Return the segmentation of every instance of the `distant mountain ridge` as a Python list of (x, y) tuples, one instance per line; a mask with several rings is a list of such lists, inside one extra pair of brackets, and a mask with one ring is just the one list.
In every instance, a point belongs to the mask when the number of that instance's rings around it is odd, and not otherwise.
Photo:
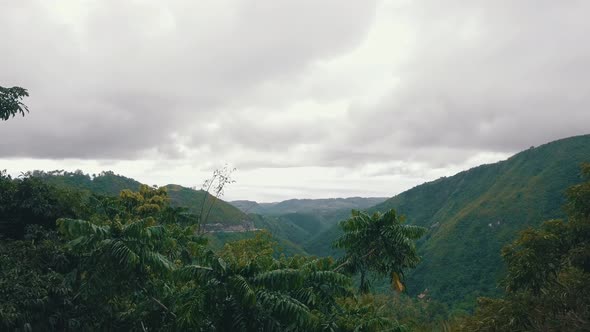
[(388, 197), (351, 197), (347, 198), (336, 198), (314, 199), (291, 199), (279, 202), (269, 203), (260, 203), (253, 201), (245, 200), (231, 201), (228, 202), (246, 213), (254, 213), (268, 215), (281, 215), (295, 213), (304, 213), (308, 214), (315, 213), (322, 215), (333, 213), (340, 210), (366, 209), (382, 202), (388, 199)]
[[(481, 166), (414, 187), (369, 209), (369, 212), (384, 211), (394, 208), (407, 218), (407, 222), (429, 228), (429, 232), (419, 243), (419, 251), (424, 260), (407, 276), (408, 293), (415, 295), (428, 289), (429, 296), (453, 304), (464, 301), (467, 309), (476, 297), (498, 294), (497, 282), (503, 268), (500, 252), (502, 246), (513, 240), (519, 232), (528, 226), (536, 226), (545, 220), (564, 216), (562, 206), (565, 201), (564, 193), (567, 188), (581, 181), (580, 166), (582, 162), (590, 162), (590, 135), (584, 135), (559, 140), (523, 151), (501, 162)], [(341, 234), (338, 226), (333, 226), (306, 245), (305, 249), (311, 254), (331, 254), (330, 243)]]
[(259, 203), (255, 201), (245, 200), (236, 200), (227, 202), (240, 210), (245, 213), (265, 214), (265, 208)]

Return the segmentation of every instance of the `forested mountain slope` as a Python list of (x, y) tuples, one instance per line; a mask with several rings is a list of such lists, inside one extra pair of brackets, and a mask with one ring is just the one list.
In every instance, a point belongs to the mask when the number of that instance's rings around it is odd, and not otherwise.
[[(120, 191), (125, 189), (129, 189), (134, 191), (138, 190), (141, 183), (133, 179), (122, 176), (109, 171), (91, 176), (80, 171), (72, 172), (45, 172), (35, 171), (32, 175), (40, 177), (52, 184), (59, 186), (64, 186), (82, 190), (88, 190), (98, 194), (114, 196), (119, 195)], [(205, 208), (203, 213), (205, 218), (213, 200), (211, 195), (205, 200), (206, 191), (198, 190), (171, 184), (166, 186), (167, 192), (173, 206), (188, 208), (190, 212), (199, 215), (201, 211), (201, 207), (205, 202)], [(222, 227), (242, 225), (248, 221), (248, 216), (235, 207), (220, 199), (218, 199), (213, 206), (207, 220), (207, 224), (222, 224)]]
[(416, 293), (428, 289), (431, 296), (449, 302), (473, 299), (480, 295), (488, 295), (496, 292), (497, 279), (503, 268), (499, 253), (502, 246), (515, 238), (517, 233), (528, 226), (537, 226), (545, 220), (564, 216), (562, 206), (565, 201), (564, 192), (568, 187), (580, 181), (580, 163), (590, 160), (590, 134), (561, 140), (526, 150), (502, 162), (477, 167), (448, 178), (444, 178), (413, 188), (374, 207), (372, 211), (394, 208), (406, 216), (410, 223), (431, 228), (428, 234), (423, 240), (419, 250), (424, 259), (411, 274), (408, 283), (410, 292)]
[[(369, 209), (369, 211), (384, 211), (393, 208), (407, 217), (408, 223), (429, 227), (429, 233), (419, 242), (419, 250), (424, 260), (408, 276), (407, 284), (410, 294), (415, 294), (428, 290), (428, 294), (436, 299), (455, 304), (463, 302), (468, 306), (478, 296), (498, 293), (497, 281), (504, 267), (499, 253), (502, 246), (515, 239), (519, 231), (529, 226), (537, 226), (545, 220), (563, 216), (564, 190), (570, 186), (580, 181), (580, 163), (590, 161), (590, 134), (560, 140), (523, 151), (504, 161), (492, 164), (479, 166), (463, 172), (415, 187)], [(339, 235), (338, 230), (334, 228), (326, 231), (305, 248), (313, 254), (328, 253), (328, 244)]]

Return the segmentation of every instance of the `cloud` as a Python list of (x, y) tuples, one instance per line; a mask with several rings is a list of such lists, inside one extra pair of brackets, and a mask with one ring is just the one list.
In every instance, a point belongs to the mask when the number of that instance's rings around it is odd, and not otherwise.
[(261, 84), (290, 79), (305, 72), (313, 61), (329, 58), (354, 47), (361, 41), (373, 18), (376, 5), (371, 1), (342, 3), (334, 0), (306, 1), (258, 1), (254, 4), (243, 1), (222, 1), (211, 6), (185, 1), (160, 1), (128, 2), (112, 1), (88, 2), (83, 6), (76, 1), (62, 1), (59, 6), (52, 7), (41, 1), (28, 1), (10, 6), (0, 14), (0, 28), (8, 32), (8, 39), (0, 47), (0, 68), (6, 83), (25, 86), (31, 93), (30, 106), (33, 111), (26, 121), (15, 121), (2, 127), (0, 153), (5, 156), (72, 158), (112, 158), (131, 159), (140, 158), (148, 149), (174, 144), (172, 133), (187, 135), (194, 125), (216, 119), (224, 108), (235, 114), (232, 107)]
[[(485, 162), (502, 159), (514, 152), (563, 137), (588, 133), (590, 120), (590, 45), (584, 42), (590, 32), (587, 16), (590, 6), (586, 1), (559, 2), (544, 0), (459, 1), (407, 0), (354, 1), (225, 0), (209, 3), (190, 1), (58, 1), (27, 0), (4, 5), (0, 15), (0, 28), (6, 40), (0, 45), (1, 85), (22, 85), (30, 90), (30, 114), (0, 124), (0, 158), (14, 160), (52, 160), (66, 164), (98, 165), (107, 160), (124, 169), (133, 161), (144, 168), (133, 174), (150, 182), (191, 182), (227, 161), (243, 173), (241, 193), (258, 184), (269, 188), (261, 197), (279, 196), (275, 183), (301, 196), (305, 187), (316, 193), (342, 193), (372, 177), (363, 193), (385, 193)], [(305, 172), (319, 172), (327, 179), (303, 181)], [(273, 181), (263, 178), (270, 170), (276, 171)]]
[(398, 64), (392, 72), (402, 83), (372, 108), (354, 108), (353, 122), (359, 123), (350, 141), (386, 146), (391, 143), (414, 150), (431, 148), (511, 152), (559, 138), (587, 133), (590, 120), (589, 103), (590, 45), (581, 42), (590, 31), (585, 14), (590, 8), (590, 4), (579, 1), (564, 5), (549, 1), (490, 2), (474, 1), (467, 3), (455, 1), (442, 3), (433, 1), (412, 2), (401, 15), (411, 15), (414, 19), (415, 43), (413, 55), (408, 61)]

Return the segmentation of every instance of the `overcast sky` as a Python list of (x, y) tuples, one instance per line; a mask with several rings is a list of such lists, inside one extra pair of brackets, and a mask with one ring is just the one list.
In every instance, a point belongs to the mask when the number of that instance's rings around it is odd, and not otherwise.
[(28, 89), (30, 114), (0, 123), (0, 168), (15, 174), (32, 169), (81, 169), (88, 173), (111, 170), (149, 184), (177, 184), (199, 187), (212, 171), (226, 163), (238, 169), (234, 174), (235, 183), (227, 188), (225, 199), (248, 199), (267, 201), (306, 197), (391, 196), (423, 182), (450, 175), (478, 164), (499, 161), (518, 151), (559, 138), (590, 133), (590, 1), (520, 0), (414, 0), (373, 1), (369, 0), (218, 0), (214, 1), (38, 0), (0, 0), (0, 86), (21, 86)]

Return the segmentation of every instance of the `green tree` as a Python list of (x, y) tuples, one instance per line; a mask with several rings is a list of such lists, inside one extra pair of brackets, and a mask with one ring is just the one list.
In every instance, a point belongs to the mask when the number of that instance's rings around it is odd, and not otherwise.
[(0, 171), (0, 234), (9, 237), (22, 239), (25, 227), (31, 224), (41, 225), (51, 229), (55, 227), (55, 221), (61, 217), (76, 218), (82, 216), (87, 195), (76, 191), (56, 187), (48, 184), (39, 178), (34, 176), (30, 173), (26, 173), (15, 179), (11, 178), (5, 171)]
[(14, 117), (17, 113), (21, 113), (24, 117), (25, 111), (29, 112), (28, 108), (25, 104), (21, 102), (22, 99), (29, 96), (28, 92), (25, 88), (17, 87), (7, 88), (0, 86), (0, 120), (7, 120), (11, 117)]
[(72, 268), (72, 262), (65, 252), (56, 232), (41, 228), (37, 225), (30, 225), (23, 240), (0, 239), (0, 331), (63, 331), (69, 328), (75, 329), (79, 324), (72, 299), (74, 295), (73, 290), (67, 281), (67, 272)]
[(370, 216), (364, 212), (353, 210), (351, 218), (340, 223), (344, 234), (334, 242), (334, 246), (345, 250), (342, 262), (337, 268), (353, 274), (360, 273), (360, 283), (359, 292), (368, 294), (370, 287), (368, 276), (368, 272), (374, 272), (382, 276), (389, 276), (392, 287), (402, 292), (404, 288), (402, 281), (405, 269), (415, 267), (420, 260), (414, 242), (426, 233), (426, 229), (418, 226), (403, 224), (404, 218), (396, 214), (395, 210), (392, 209), (383, 214), (377, 212)]
[(200, 328), (218, 331), (319, 331), (324, 326), (333, 325), (339, 309), (336, 299), (349, 293), (347, 288), (351, 281), (348, 277), (332, 270), (333, 262), (329, 259), (317, 259), (309, 257), (295, 257), (275, 259), (273, 256), (275, 244), (267, 233), (260, 233), (255, 238), (228, 243), (219, 255), (211, 255), (204, 264), (187, 266), (178, 270), (178, 275), (188, 281), (195, 281), (201, 288), (187, 288), (188, 294), (178, 297), (186, 299), (179, 309), (179, 319), (180, 327), (186, 329), (201, 321), (210, 325)]
[(140, 330), (147, 326), (161, 329), (175, 324), (176, 315), (170, 308), (173, 304), (173, 297), (168, 296), (174, 288), (174, 283), (171, 277), (173, 270), (192, 261), (192, 257), (203, 242), (201, 238), (194, 236), (195, 228), (189, 226), (185, 227), (177, 224), (161, 222), (162, 215), (170, 216), (165, 189), (142, 186), (139, 192), (122, 191), (120, 197), (113, 201), (112, 198), (105, 198), (103, 203), (97, 205), (104, 209), (87, 220), (62, 218), (57, 221), (59, 230), (68, 241), (67, 246), (71, 254), (75, 256), (79, 262), (72, 273), (73, 287), (76, 292), (75, 298), (86, 306), (85, 326), (90, 329), (109, 330)]

